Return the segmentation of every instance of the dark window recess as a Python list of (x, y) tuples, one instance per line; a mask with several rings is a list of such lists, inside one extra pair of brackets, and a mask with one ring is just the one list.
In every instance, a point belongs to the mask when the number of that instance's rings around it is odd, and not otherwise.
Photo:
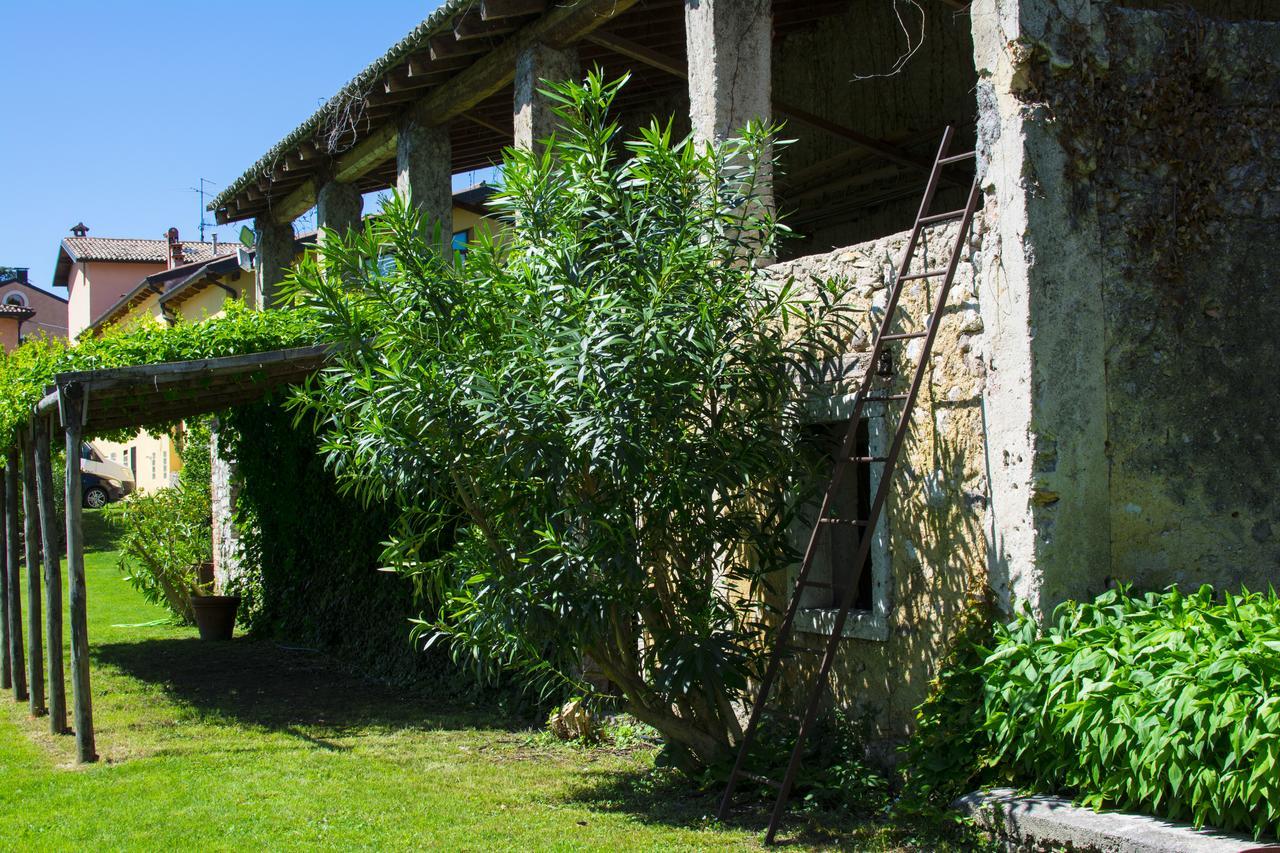
[[(873, 609), (872, 584), (874, 552), (869, 553), (860, 576), (854, 577), (855, 563), (862, 536), (872, 534), (860, 526), (826, 523), (820, 532), (810, 576), (811, 581), (832, 584), (832, 589), (812, 587), (805, 590), (802, 605), (810, 609), (836, 609), (849, 586), (857, 586), (853, 609), (869, 611)], [(834, 470), (834, 463), (841, 450), (848, 426), (846, 420), (805, 425), (802, 429), (801, 439), (809, 449), (813, 460), (810, 491), (813, 496), (802, 512), (805, 539), (799, 545), (803, 549), (821, 506), (821, 500)], [(870, 463), (856, 463), (854, 470), (845, 474), (828, 513), (831, 518), (862, 520), (868, 518), (870, 507), (871, 478)], [(853, 457), (869, 457), (869, 427), (864, 418), (859, 425)]]

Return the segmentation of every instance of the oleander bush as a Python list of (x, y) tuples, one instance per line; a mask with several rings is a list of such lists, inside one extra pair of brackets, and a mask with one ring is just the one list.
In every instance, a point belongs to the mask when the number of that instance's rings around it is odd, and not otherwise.
[(770, 129), (751, 127), (739, 138), (708, 147), (656, 123), (625, 139), (609, 108), (623, 85), (592, 73), (583, 83), (549, 86), (560, 107), (561, 128), (540, 153), (508, 150), (493, 211), (509, 223), (499, 237), (480, 237), (461, 262), (432, 250), (437, 241), (410, 201), (396, 195), (358, 233), (331, 239), (299, 266), (291, 289), (342, 352), (296, 402), (321, 424), (321, 447), (340, 484), (371, 504), (395, 504), (397, 515), (385, 563), (413, 580), (438, 606), (422, 623), (422, 638), (448, 646), (457, 660), (488, 676), (504, 671), (543, 691), (596, 695), (582, 677), (584, 654), (619, 689), (624, 710), (664, 733), (671, 761), (694, 772), (730, 758), (741, 731), (736, 709), (762, 660), (757, 594), (767, 578), (796, 559), (787, 536), (796, 501), (785, 485), (805, 458), (794, 440), (806, 386), (843, 350), (857, 320), (836, 283), (805, 289), (756, 274), (782, 227), (759, 195), (757, 177), (776, 166)]
[(975, 723), (984, 736), (973, 751), (985, 781), (1009, 781), (1031, 789), (1071, 794), (1088, 806), (1142, 812), (1234, 830), (1274, 833), (1280, 828), (1280, 601), (1274, 592), (1218, 595), (1207, 585), (1190, 596), (1175, 590), (1137, 595), (1124, 588), (1110, 590), (1091, 602), (1065, 602), (1056, 611), (1051, 625), (1043, 628), (1028, 612), (996, 630), (993, 649), (968, 671), (982, 680), (984, 690)]

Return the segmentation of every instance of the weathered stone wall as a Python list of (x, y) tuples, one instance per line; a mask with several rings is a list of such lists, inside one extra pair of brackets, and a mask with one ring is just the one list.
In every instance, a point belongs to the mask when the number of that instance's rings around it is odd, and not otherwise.
[(1271, 22), (1210, 20), (1197, 14), (1142, 11), (1099, 0), (976, 0), (973, 15), (980, 112), (979, 145), (988, 226), (981, 290), (990, 368), (986, 399), (992, 466), (993, 527), (1009, 580), (992, 583), (1005, 599), (1024, 599), (1044, 616), (1061, 599), (1089, 597), (1119, 579), (1149, 590), (1172, 583), (1263, 586), (1272, 580), (1280, 550), (1271, 533), (1277, 522), (1277, 459), (1266, 439), (1280, 401), (1268, 382), (1280, 365), (1271, 342), (1280, 313), (1271, 294), (1280, 202), (1277, 162), (1280, 26)]
[(1108, 454), (1110, 459), (1111, 576), (1150, 590), (1170, 584), (1263, 588), (1276, 580), (1280, 557), (1280, 451), (1271, 437), (1280, 412), (1276, 380), (1280, 375), (1280, 300), (1276, 296), (1280, 224), (1280, 24), (1211, 21), (1194, 15), (1113, 10), (1104, 20), (1110, 66), (1089, 99), (1070, 99), (1073, 108), (1098, 110), (1066, 121), (1098, 166), (1085, 178), (1103, 238)]
[[(971, 150), (975, 112), (973, 51), (968, 18), (938, 3), (911, 4), (886, 0), (857, 0), (842, 14), (792, 34), (774, 46), (773, 85), (775, 103), (790, 104), (871, 137), (894, 141), (925, 161), (932, 161), (943, 125), (954, 124), (961, 130), (953, 151)], [(784, 257), (827, 251), (910, 228), (916, 212), (925, 176), (920, 171), (893, 164), (852, 144), (849, 140), (780, 115), (776, 119), (788, 122), (782, 137), (797, 140), (781, 152), (782, 174), (777, 184), (780, 209), (800, 236)], [(964, 187), (945, 189), (938, 198), (939, 210), (963, 205)], [(909, 51), (908, 41), (919, 50), (897, 70), (898, 61)]]
[(1190, 9), (1202, 14), (1226, 20), (1280, 21), (1280, 5), (1273, 0), (1117, 0), (1116, 5), (1124, 7), (1157, 11), (1174, 11)]
[[(973, 584), (985, 583), (991, 550), (987, 527), (987, 483), (982, 398), (987, 373), (975, 282), (983, 224), (979, 214), (969, 235), (890, 493), (887, 514), (890, 565), (889, 628), (887, 640), (844, 638), (832, 681), (835, 703), (847, 709), (860, 709), (872, 715), (878, 736), (888, 742), (902, 738), (909, 729), (913, 709), (924, 697), (955, 617)], [(909, 234), (899, 233), (882, 239), (774, 265), (769, 274), (799, 282), (835, 279), (852, 284), (852, 298), (867, 309), (866, 334), (854, 349), (866, 352), (885, 305), (888, 286)], [(913, 271), (940, 266), (955, 238), (957, 224), (934, 229), (918, 251)], [(938, 280), (932, 279), (908, 283), (897, 316), (919, 318), (937, 299)], [(905, 390), (923, 343), (917, 339), (895, 353), (898, 370), (894, 390)], [(795, 689), (811, 683), (803, 669), (817, 664), (804, 654), (795, 663), (785, 686), (794, 701), (802, 696)], [(800, 633), (797, 639), (806, 646), (821, 648), (827, 635)], [(923, 326), (901, 322), (893, 331), (914, 331)], [(901, 411), (900, 404), (890, 406), (890, 416)], [(897, 420), (889, 416), (886, 425), (890, 431)]]

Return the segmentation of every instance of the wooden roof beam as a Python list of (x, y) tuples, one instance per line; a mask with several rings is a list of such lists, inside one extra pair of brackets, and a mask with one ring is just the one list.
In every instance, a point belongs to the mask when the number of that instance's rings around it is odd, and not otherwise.
[(456, 19), (452, 33), (455, 39), (460, 42), (475, 39), (502, 36), (515, 31), (518, 27), (518, 22), (510, 18), (504, 18), (492, 20), (484, 20), (478, 9), (473, 8)]
[(480, 16), (483, 21), (491, 21), (542, 14), (546, 11), (547, 5), (546, 0), (481, 0), (480, 7)]
[[(796, 106), (774, 99), (772, 105), (775, 111), (790, 118), (836, 136), (843, 138), (879, 155), (883, 158), (928, 173), (932, 168), (932, 164), (894, 145), (859, 132)], [(597, 30), (585, 38), (590, 42), (682, 79), (687, 79), (687, 70), (683, 63), (658, 53), (645, 46), (609, 32)]]
[(487, 43), (478, 42), (473, 40), (459, 40), (454, 34), (450, 33), (431, 37), (428, 42), (430, 58), (435, 61), (483, 53), (488, 47)]
[[(539, 42), (554, 47), (562, 47), (580, 41), (598, 27), (632, 7), (639, 0), (586, 0), (569, 6), (555, 6), (542, 17), (532, 21), (456, 75), (430, 91), (410, 107), (425, 119), (435, 124), (442, 124), (469, 111), (510, 84), (514, 77), (516, 61), (521, 51)], [(337, 159), (334, 179), (348, 183), (355, 181), (395, 155), (397, 127), (393, 121), (385, 125)], [(278, 222), (290, 222), (315, 204), (315, 183), (309, 180), (272, 209), (273, 219)]]

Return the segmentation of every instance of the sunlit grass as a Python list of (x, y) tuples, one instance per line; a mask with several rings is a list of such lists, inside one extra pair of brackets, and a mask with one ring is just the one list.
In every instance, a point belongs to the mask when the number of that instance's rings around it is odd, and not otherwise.
[[(45, 719), (29, 720), (25, 706), (0, 698), (0, 845), (8, 849), (233, 849), (294, 846), (473, 849), (513, 848), (610, 849), (749, 848), (759, 845), (761, 825), (757, 814), (746, 827), (723, 827), (710, 819), (715, 794), (697, 792), (653, 770), (653, 750), (641, 743), (625, 749), (589, 749), (558, 744), (497, 713), (385, 688), (356, 678), (317, 654), (285, 650), (272, 643), (238, 639), (230, 644), (201, 644), (193, 629), (175, 626), (125, 584), (94, 516), (89, 514), (99, 548), (86, 557), (99, 763), (81, 768), (74, 765), (73, 738), (49, 736)], [(857, 826), (827, 836), (805, 820), (805, 841), (819, 846), (894, 847), (907, 837), (898, 828)]]

